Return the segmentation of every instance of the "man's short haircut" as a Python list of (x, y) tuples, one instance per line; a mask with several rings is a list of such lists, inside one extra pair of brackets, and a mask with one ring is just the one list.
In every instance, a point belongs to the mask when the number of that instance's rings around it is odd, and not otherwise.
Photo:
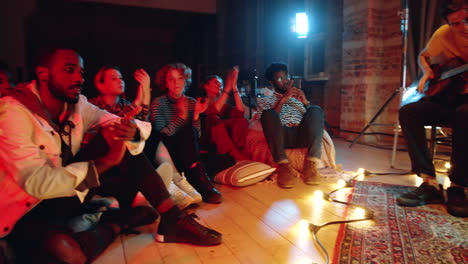
[(448, 16), (449, 15), (460, 10), (465, 7), (468, 6), (468, 0), (444, 0), (441, 5), (439, 12), (439, 14), (444, 20), (448, 22), (447, 18)]
[(267, 68), (265, 73), (266, 79), (270, 81), (274, 81), (274, 74), (281, 71), (288, 72), (288, 69), (287, 64), (280, 62), (273, 62), (275, 63), (271, 63)]
[(56, 53), (63, 50), (71, 50), (77, 53), (78, 54), (75, 49), (67, 47), (48, 47), (41, 50), (36, 58), (34, 66), (37, 67), (37, 66), (50, 67)]
[[(55, 56), (57, 52), (64, 50), (71, 50), (77, 53), (78, 54), (75, 49), (66, 47), (57, 47), (53, 46), (55, 47), (47, 47), (41, 50), (36, 57), (33, 64), (34, 68), (32, 69), (35, 69), (40, 66), (43, 67), (49, 68), (50, 67)], [(36, 74), (36, 72), (33, 73)]]

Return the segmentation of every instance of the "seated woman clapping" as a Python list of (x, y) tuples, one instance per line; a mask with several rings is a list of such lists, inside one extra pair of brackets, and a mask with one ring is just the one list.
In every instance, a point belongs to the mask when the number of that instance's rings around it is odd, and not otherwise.
[[(208, 103), (208, 109), (203, 113), (202, 125), (201, 147), (207, 154), (208, 159), (207, 166), (210, 174), (214, 174), (232, 165), (237, 161), (250, 159), (243, 153), (246, 140), (248, 125), (248, 121), (244, 116), (244, 106), (237, 87), (237, 80), (239, 71), (236, 66), (228, 72), (225, 85), (223, 88), (223, 81), (219, 76), (215, 75), (209, 76), (201, 85), (202, 90), (206, 95), (206, 99)], [(232, 94), (234, 105), (229, 104), (228, 100)]]
[(201, 98), (196, 100), (183, 94), (186, 87), (190, 82), (191, 70), (187, 66), (181, 63), (176, 63), (167, 65), (157, 72), (156, 77), (156, 83), (158, 87), (164, 94), (154, 99), (151, 104), (151, 110), (150, 118), (153, 128), (153, 136), (163, 141), (167, 148), (171, 156), (178, 171), (183, 172), (192, 186), (202, 195), (203, 201), (210, 203), (220, 203), (222, 198), (221, 195), (212, 184), (207, 176), (205, 168), (201, 161), (199, 152), (200, 116), (207, 108), (207, 102), (202, 102)]

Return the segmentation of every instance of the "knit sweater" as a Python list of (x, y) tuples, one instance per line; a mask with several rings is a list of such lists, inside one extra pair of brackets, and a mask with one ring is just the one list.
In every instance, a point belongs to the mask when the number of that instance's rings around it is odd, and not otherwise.
[[(298, 126), (302, 120), (303, 116), (306, 112), (306, 108), (302, 102), (295, 98), (291, 97), (284, 103), (281, 110), (279, 114), (281, 122), (283, 126), (291, 127)], [(264, 97), (258, 99), (258, 110), (261, 112), (276, 107), (280, 100), (284, 95), (276, 92), (272, 96)], [(258, 119), (261, 117), (258, 115)]]
[(178, 111), (176, 105), (177, 100), (173, 98), (168, 95), (164, 95), (153, 99), (150, 108), (150, 121), (155, 131), (167, 136), (172, 136), (181, 128), (188, 126), (194, 126), (197, 130), (200, 136), (200, 120), (193, 121), (193, 119), (196, 101), (195, 99), (187, 96), (183, 96), (178, 100), (187, 100), (187, 105), (186, 103), (188, 114), (187, 119), (184, 119), (178, 116)]

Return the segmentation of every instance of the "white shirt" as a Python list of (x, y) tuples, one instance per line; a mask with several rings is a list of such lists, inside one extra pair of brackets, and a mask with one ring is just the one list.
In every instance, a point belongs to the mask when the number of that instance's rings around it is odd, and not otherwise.
[[(53, 129), (46, 120), (31, 111), (12, 97), (8, 96), (0, 98), (0, 232), (0, 237), (4, 236), (12, 229), (12, 225), (41, 200), (62, 197), (67, 197), (77, 195), (82, 201), (89, 190), (79, 191), (75, 189), (89, 173), (93, 173), (97, 180), (98, 174), (92, 162), (76, 162), (63, 167), (61, 157), (61, 141), (58, 132)], [(71, 149), (74, 155), (78, 152), (85, 132), (91, 128), (108, 124), (117, 121), (119, 117), (102, 110), (88, 102), (85, 96), (81, 95), (77, 104), (67, 106), (73, 108), (68, 118), (75, 126), (71, 134)], [(142, 152), (144, 145), (144, 141), (148, 138), (151, 131), (151, 123), (136, 120), (140, 132), (141, 142), (127, 142), (127, 147), (131, 154), (135, 155)], [(62, 139), (68, 143), (68, 136)], [(33, 91), (38, 96), (37, 89)]]

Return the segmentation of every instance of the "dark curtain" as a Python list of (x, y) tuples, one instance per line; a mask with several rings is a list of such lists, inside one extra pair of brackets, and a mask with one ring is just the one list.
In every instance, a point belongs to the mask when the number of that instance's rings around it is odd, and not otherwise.
[(408, 1), (409, 15), (408, 44), (407, 59), (408, 57), (408, 75), (411, 80), (415, 80), (420, 72), (418, 65), (418, 55), (424, 48), (433, 33), (443, 22), (441, 18), (439, 17), (438, 12), (441, 0), (405, 0)]

